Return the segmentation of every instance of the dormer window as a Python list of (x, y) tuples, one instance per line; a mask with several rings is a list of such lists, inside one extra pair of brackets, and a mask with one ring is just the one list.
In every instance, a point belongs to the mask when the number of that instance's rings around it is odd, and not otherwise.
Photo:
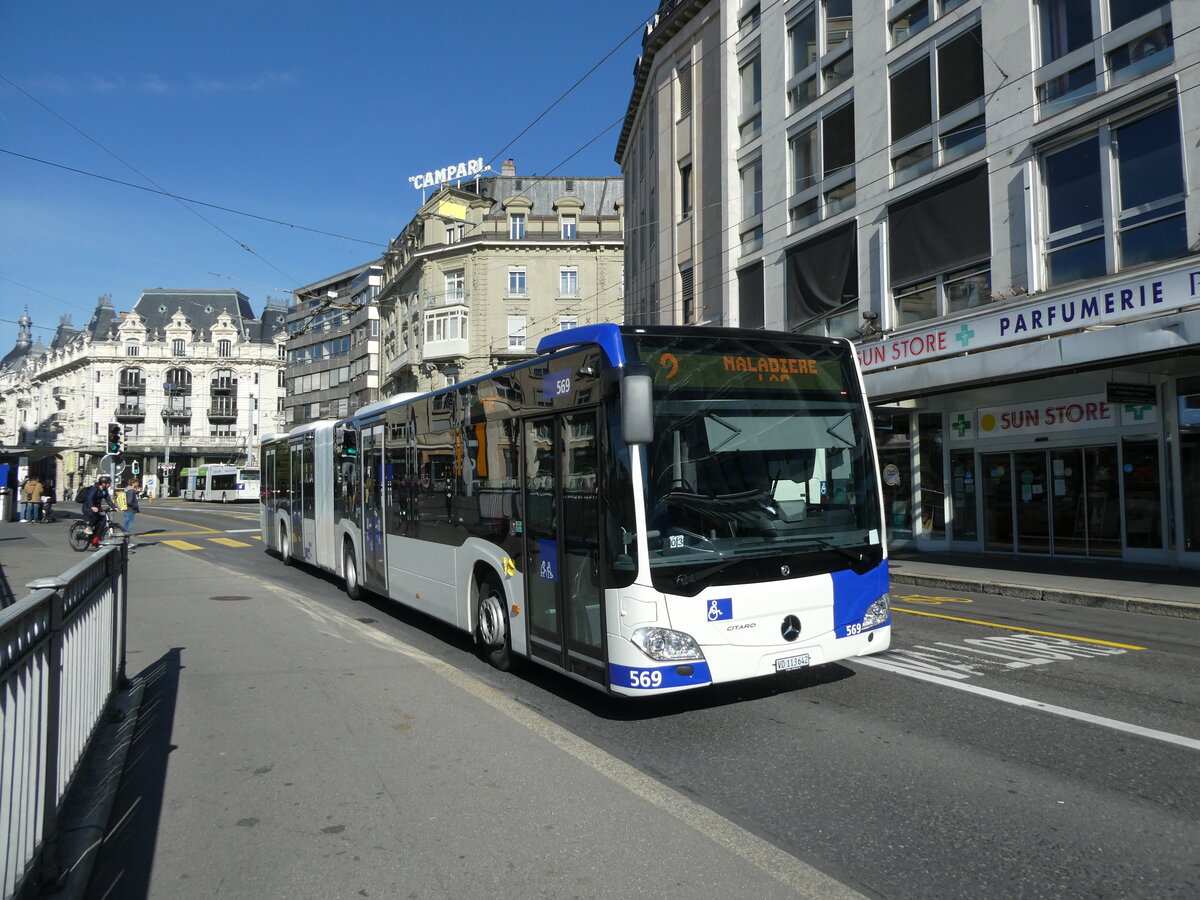
[(186, 355), (186, 341), (181, 338), (172, 339), (172, 355), (177, 356), (182, 356)]
[(232, 356), (232, 342), (228, 339), (220, 339), (217, 343), (218, 357), (227, 358)]

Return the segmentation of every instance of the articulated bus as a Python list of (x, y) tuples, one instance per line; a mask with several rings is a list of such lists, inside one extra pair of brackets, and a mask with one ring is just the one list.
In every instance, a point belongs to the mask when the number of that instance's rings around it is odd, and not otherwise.
[(186, 485), (186, 499), (225, 503), (243, 501), (257, 501), (261, 500), (260, 479), (260, 469), (218, 464), (199, 467), (191, 470)]
[(848, 341), (742, 329), (597, 325), (549, 335), (531, 360), (427, 394), (395, 396), (369, 405), (349, 419), (311, 423), (262, 440), (262, 536), (287, 565), (300, 560), (338, 575), (352, 598), (369, 589), (472, 633), (483, 656), (500, 669), (531, 660), (615, 695), (644, 696), (787, 672), (888, 649), (891, 625), (882, 497), (870, 419), (855, 355)]

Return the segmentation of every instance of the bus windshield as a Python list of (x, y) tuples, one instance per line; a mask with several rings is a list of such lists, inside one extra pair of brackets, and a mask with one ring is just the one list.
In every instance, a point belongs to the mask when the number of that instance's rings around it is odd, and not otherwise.
[(805, 569), (863, 567), (876, 564), (882, 556), (877, 487), (867, 417), (848, 350), (839, 344), (796, 339), (722, 341), (719, 352), (691, 342), (643, 339), (640, 357), (651, 366), (655, 384), (655, 442), (647, 448), (645, 490), (649, 563), (655, 579), (668, 578), (676, 587), (703, 580), (718, 583), (750, 575), (765, 579), (764, 563), (789, 566), (792, 576)]

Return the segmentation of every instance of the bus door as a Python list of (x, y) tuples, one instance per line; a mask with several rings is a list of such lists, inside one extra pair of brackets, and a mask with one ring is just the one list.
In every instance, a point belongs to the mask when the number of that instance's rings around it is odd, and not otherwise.
[(525, 523), (526, 590), (531, 655), (595, 682), (607, 685), (604, 646), (604, 619), (600, 579), (598, 430), (597, 411), (588, 409), (524, 422), (523, 456)]
[(365, 586), (381, 593), (386, 593), (386, 574), (384, 512), (382, 498), (383, 450), (383, 427), (380, 423), (360, 429), (360, 454), (362, 470), (363, 520), (362, 536), (363, 578)]
[(288, 532), (290, 547), (288, 551), (293, 557), (310, 562), (314, 561), (315, 519), (315, 501), (313, 471), (313, 440), (311, 434), (304, 436), (301, 441), (290, 446), (291, 501)]

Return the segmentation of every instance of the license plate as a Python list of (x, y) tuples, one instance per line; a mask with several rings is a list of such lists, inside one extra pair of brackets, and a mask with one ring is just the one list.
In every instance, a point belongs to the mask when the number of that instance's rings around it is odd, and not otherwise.
[(775, 668), (777, 672), (788, 671), (803, 668), (809, 666), (810, 662), (810, 654), (801, 654), (794, 656), (778, 659), (775, 662)]

